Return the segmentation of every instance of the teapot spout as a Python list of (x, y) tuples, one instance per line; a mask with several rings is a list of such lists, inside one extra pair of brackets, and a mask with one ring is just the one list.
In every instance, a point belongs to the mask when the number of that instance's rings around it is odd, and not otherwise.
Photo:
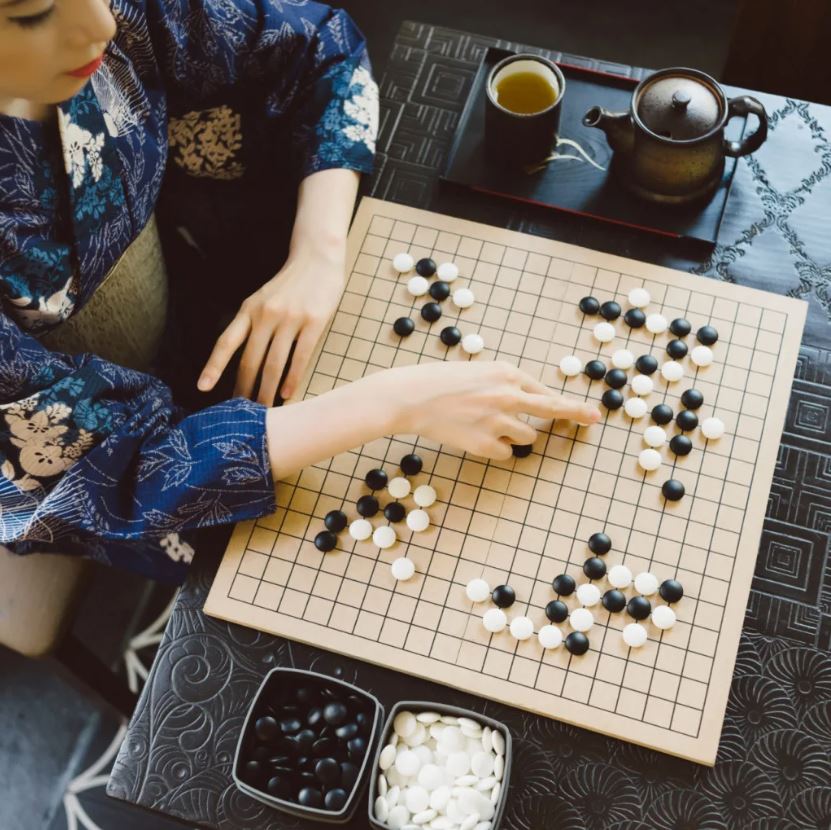
[(627, 154), (633, 150), (634, 144), (634, 128), (629, 112), (611, 113), (598, 105), (588, 110), (583, 117), (582, 122), (584, 126), (597, 128), (604, 131), (608, 142), (613, 150)]

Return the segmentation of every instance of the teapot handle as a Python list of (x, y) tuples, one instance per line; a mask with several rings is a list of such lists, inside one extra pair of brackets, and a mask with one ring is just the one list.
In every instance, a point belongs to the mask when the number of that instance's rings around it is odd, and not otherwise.
[(728, 100), (728, 119), (738, 116), (756, 115), (759, 121), (759, 125), (755, 132), (741, 141), (724, 141), (724, 149), (725, 155), (733, 157), (741, 157), (757, 151), (767, 137), (768, 123), (766, 112), (762, 103), (752, 96), (742, 96)]

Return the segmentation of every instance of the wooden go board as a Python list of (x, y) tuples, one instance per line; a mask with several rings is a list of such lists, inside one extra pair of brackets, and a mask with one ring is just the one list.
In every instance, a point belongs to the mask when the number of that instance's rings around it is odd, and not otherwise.
[[(513, 362), (557, 390), (598, 401), (606, 386), (582, 375), (566, 378), (557, 366), (564, 355), (607, 360), (617, 348), (664, 359), (670, 332), (656, 336), (617, 320), (615, 341), (601, 345), (591, 334), (596, 318), (583, 317), (576, 304), (585, 295), (619, 302), (625, 311), (629, 289), (643, 285), (653, 297), (647, 311), (689, 319), (694, 329), (710, 323), (719, 331), (712, 365), (699, 369), (685, 359), (686, 377), (669, 385), (658, 371), (648, 407), (666, 401), (678, 412), (680, 394), (693, 385), (705, 395), (699, 417), (716, 416), (726, 424), (726, 435), (713, 442), (692, 431), (693, 452), (677, 458), (664, 447), (662, 468), (647, 474), (636, 464), (650, 416), (634, 421), (622, 409), (606, 412), (600, 423), (584, 429), (567, 422), (538, 423), (539, 436), (529, 457), (494, 463), (412, 436), (389, 436), (305, 470), (278, 486), (278, 512), (237, 526), (204, 608), (209, 615), (330, 649), (701, 763), (714, 762), (806, 311), (803, 302), (511, 231), (365, 198), (350, 229), (347, 290), (305, 382), (304, 396), (315, 396), (374, 371), (423, 361), (500, 359)], [(491, 602), (472, 604), (464, 591), (469, 580), (482, 575), (491, 586), (509, 583), (518, 597), (508, 616), (527, 615), (541, 628), (555, 575), (566, 572), (582, 583), (588, 536), (602, 529), (614, 542), (604, 561), (680, 581), (685, 589), (674, 627), (661, 632), (646, 620), (650, 638), (640, 649), (626, 647), (620, 633), (631, 618), (595, 607), (588, 653), (575, 657), (563, 647), (545, 650), (535, 637), (519, 642), (507, 631), (489, 635), (481, 621)], [(342, 532), (336, 549), (323, 555), (312, 543), (328, 510), (343, 509), (352, 521), (367, 471), (382, 466), (392, 479), (403, 455), (416, 451), (425, 463), (412, 485), (430, 483), (438, 493), (428, 531), (414, 534), (398, 523), (399, 541), (387, 551)], [(457, 263), (461, 275), (452, 287), (471, 287), (477, 302), (463, 311), (446, 299), (441, 320), (429, 325), (417, 313), (428, 297), (414, 298), (406, 292), (407, 277), (394, 271), (391, 258), (399, 252)], [(482, 335), (487, 347), (475, 357), (441, 343), (438, 332), (450, 324)], [(417, 572), (409, 581), (394, 581), (389, 563), (404, 554), (413, 560)], [(670, 476), (683, 482), (687, 494), (678, 502), (665, 502), (659, 486)], [(405, 339), (394, 334), (391, 323), (399, 316), (413, 316), (417, 330)], [(379, 512), (372, 524), (387, 523)]]

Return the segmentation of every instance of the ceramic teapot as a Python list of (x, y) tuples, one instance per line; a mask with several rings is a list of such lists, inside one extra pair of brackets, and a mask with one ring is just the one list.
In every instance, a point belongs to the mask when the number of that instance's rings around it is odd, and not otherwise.
[[(615, 154), (614, 167), (627, 187), (642, 197), (655, 202), (682, 204), (705, 198), (713, 192), (721, 180), (726, 156), (739, 157), (755, 152), (767, 138), (767, 114), (761, 102), (749, 95), (729, 99), (715, 80), (701, 71), (685, 68), (667, 68), (659, 71), (642, 80), (634, 90), (629, 112), (610, 113), (597, 105), (588, 110), (582, 120), (583, 125), (603, 130)], [(755, 114), (760, 122), (756, 131), (739, 142), (725, 140), (724, 129), (729, 118)]]

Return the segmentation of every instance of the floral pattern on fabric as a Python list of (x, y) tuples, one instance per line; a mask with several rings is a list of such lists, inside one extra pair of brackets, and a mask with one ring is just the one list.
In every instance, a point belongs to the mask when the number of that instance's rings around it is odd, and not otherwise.
[(78, 95), (58, 107), (56, 124), (0, 117), (0, 541), (20, 553), (49, 550), (83, 555), (173, 581), (181, 580), (194, 551), (185, 536), (189, 530), (265, 515), (276, 508), (265, 436), (265, 408), (239, 398), (189, 415), (174, 404), (170, 390), (155, 377), (118, 366), (92, 354), (72, 356), (51, 352), (35, 338), (80, 311), (152, 215), (163, 188), (168, 159), (192, 177), (220, 180), (255, 178), (279, 157), (296, 156), (297, 179), (328, 166), (371, 171), (377, 121), (377, 89), (371, 76), (363, 38), (346, 13), (306, 0), (240, 0), (113, 0), (119, 30), (100, 69)]

